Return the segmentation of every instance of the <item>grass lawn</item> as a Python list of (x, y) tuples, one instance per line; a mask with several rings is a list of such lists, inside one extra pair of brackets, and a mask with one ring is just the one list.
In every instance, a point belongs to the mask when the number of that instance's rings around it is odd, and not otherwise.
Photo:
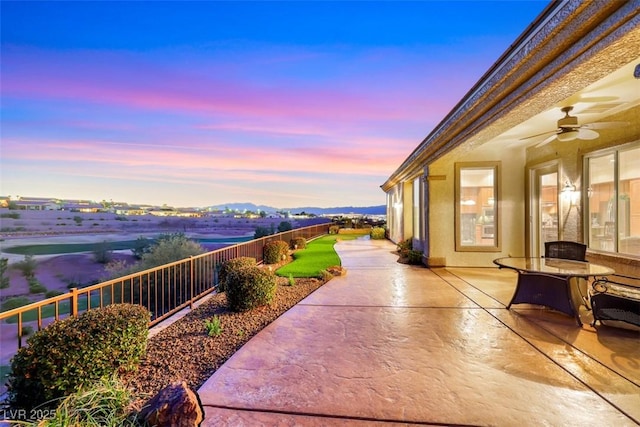
[[(41, 317), (44, 319), (55, 316), (55, 304), (49, 304), (41, 308)], [(23, 323), (37, 320), (38, 316), (37, 308), (23, 313), (22, 318)], [(59, 315), (65, 315), (70, 313), (71, 307), (69, 300), (64, 300), (60, 302), (59, 301), (58, 310)], [(96, 291), (91, 294), (90, 303), (92, 308), (100, 307), (100, 296)], [(78, 299), (78, 311), (86, 311), (87, 307), (87, 299), (85, 295), (81, 295)], [(111, 303), (111, 298), (110, 289), (102, 289), (103, 295), (102, 302), (105, 306)], [(18, 315), (4, 319), (8, 324), (18, 323)], [(0, 311), (6, 311), (3, 306)]]
[(303, 278), (316, 277), (320, 276), (320, 272), (328, 267), (341, 265), (341, 262), (334, 248), (337, 239), (344, 240), (353, 240), (363, 236), (360, 234), (334, 234), (332, 235), (327, 235), (309, 242), (304, 250), (296, 251), (293, 255), (294, 260), (290, 263), (276, 270), (276, 274), (283, 277), (287, 277), (290, 275), (295, 278)]
[[(11, 247), (4, 249), (5, 252), (14, 254), (27, 255), (39, 255), (62, 254), (82, 252), (91, 252), (103, 246), (105, 242), (100, 242), (98, 243), (86, 243), (64, 244), (39, 244)], [(136, 241), (107, 242), (108, 250), (120, 250), (131, 249), (135, 247)]]

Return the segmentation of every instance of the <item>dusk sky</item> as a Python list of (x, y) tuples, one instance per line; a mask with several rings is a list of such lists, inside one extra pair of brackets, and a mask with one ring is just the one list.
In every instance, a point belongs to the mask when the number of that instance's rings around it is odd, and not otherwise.
[(1, 1), (1, 97), (0, 196), (25, 196), (118, 201), (184, 207), (249, 202), (282, 208), (384, 205), (383, 183), (547, 5), (547, 1), (281, 2), (149, 2), (55, 2)]

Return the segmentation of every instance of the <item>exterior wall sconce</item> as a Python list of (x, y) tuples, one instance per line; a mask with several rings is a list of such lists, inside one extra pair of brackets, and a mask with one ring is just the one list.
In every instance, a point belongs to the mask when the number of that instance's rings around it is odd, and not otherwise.
[(573, 184), (568, 180), (566, 180), (565, 184), (561, 191), (562, 197), (564, 200), (568, 200), (570, 202), (570, 206), (574, 206), (576, 203), (577, 195), (578, 193), (574, 184)]
[(562, 193), (565, 194), (570, 194), (574, 192), (575, 192), (576, 188), (569, 180), (567, 180), (562, 190)]

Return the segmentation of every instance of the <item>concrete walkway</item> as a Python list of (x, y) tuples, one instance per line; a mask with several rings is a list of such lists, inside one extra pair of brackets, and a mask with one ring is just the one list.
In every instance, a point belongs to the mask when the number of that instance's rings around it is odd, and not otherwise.
[(229, 360), (198, 390), (206, 415), (203, 426), (393, 426), (405, 425), (546, 426), (595, 425), (626, 426), (640, 424), (640, 333), (609, 327), (577, 327), (573, 318), (544, 309), (522, 305), (509, 311), (505, 309), (515, 286), (516, 273), (490, 268), (427, 269), (396, 263), (395, 246), (386, 241), (358, 240), (341, 242), (335, 245), (348, 275), (333, 279), (255, 336)]

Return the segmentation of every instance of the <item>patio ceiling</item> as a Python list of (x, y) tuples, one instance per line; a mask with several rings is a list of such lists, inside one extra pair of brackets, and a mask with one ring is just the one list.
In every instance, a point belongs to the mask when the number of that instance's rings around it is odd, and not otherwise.
[(551, 133), (532, 138), (533, 135), (554, 131), (557, 126), (557, 122), (564, 114), (561, 109), (567, 106), (573, 106), (570, 116), (576, 116), (580, 125), (602, 122), (619, 122), (615, 127), (595, 130), (600, 134), (600, 138), (608, 138), (621, 133), (636, 138), (640, 137), (638, 130), (638, 122), (640, 122), (640, 80), (633, 77), (636, 66), (640, 67), (640, 57), (602, 79), (577, 92), (541, 113), (531, 117), (486, 143), (487, 147), (503, 148), (508, 147), (537, 148)]
[(410, 180), (424, 173), (424, 168), (449, 152), (464, 153), (489, 144), (486, 148), (504, 149), (518, 147), (530, 149), (540, 143), (539, 139), (521, 140), (527, 137), (556, 129), (558, 119), (564, 116), (560, 108), (567, 106), (575, 107), (570, 115), (578, 117), (579, 125), (604, 120), (629, 122), (628, 126), (598, 130), (601, 138), (619, 138), (623, 134), (622, 141), (630, 141), (640, 138), (640, 80), (634, 77), (635, 66), (640, 63), (640, 2), (553, 2), (509, 49), (496, 62), (442, 121), (415, 149), (381, 187), (385, 192), (402, 181)]

